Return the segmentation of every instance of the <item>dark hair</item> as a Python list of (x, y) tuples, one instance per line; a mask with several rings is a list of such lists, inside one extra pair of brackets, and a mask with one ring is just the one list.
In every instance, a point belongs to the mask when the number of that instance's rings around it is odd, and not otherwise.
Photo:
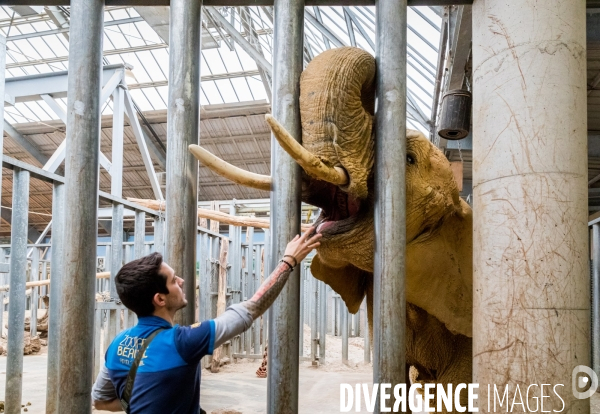
[(126, 264), (120, 269), (115, 278), (116, 289), (119, 297), (123, 304), (129, 309), (136, 313), (138, 317), (149, 316), (154, 312), (153, 298), (156, 293), (169, 293), (166, 284), (166, 276), (159, 273), (163, 258), (160, 253), (156, 252), (132, 261)]

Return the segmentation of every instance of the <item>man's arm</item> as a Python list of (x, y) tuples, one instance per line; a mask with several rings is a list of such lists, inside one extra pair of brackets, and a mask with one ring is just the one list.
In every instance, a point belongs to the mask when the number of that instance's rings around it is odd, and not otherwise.
[(107, 411), (114, 412), (122, 412), (123, 410), (119, 399), (113, 399), (115, 400), (107, 401), (93, 401), (94, 407), (97, 410)]
[(251, 299), (229, 307), (225, 312), (214, 320), (215, 326), (215, 334), (214, 349), (228, 340), (250, 328), (252, 322), (263, 314), (273, 303), (285, 285), (294, 266), (303, 260), (309, 252), (320, 245), (318, 241), (322, 235), (313, 233), (316, 229), (312, 228), (301, 236), (296, 236), (286, 247), (284, 258), (270, 275), (262, 284)]
[(284, 263), (280, 263), (270, 276), (263, 283), (253, 297), (249, 300), (228, 307), (224, 313), (214, 319), (215, 327), (215, 334), (214, 347), (215, 349), (230, 339), (240, 334), (251, 327), (253, 321), (265, 312), (268, 308), (275, 300), (285, 284), (291, 271), (291, 267)]
[(92, 391), (92, 399), (94, 407), (98, 410), (103, 410), (115, 412), (123, 411), (121, 404), (113, 384), (109, 376), (106, 366), (105, 367), (104, 363), (93, 386)]

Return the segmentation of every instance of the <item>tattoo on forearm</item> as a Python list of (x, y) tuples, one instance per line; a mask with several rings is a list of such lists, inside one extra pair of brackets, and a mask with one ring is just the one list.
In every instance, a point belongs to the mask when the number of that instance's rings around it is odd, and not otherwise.
[(242, 303), (248, 310), (254, 319), (258, 318), (261, 315), (271, 306), (283, 288), (288, 278), (291, 271), (288, 265), (284, 263), (280, 263), (267, 279), (262, 284), (252, 298)]

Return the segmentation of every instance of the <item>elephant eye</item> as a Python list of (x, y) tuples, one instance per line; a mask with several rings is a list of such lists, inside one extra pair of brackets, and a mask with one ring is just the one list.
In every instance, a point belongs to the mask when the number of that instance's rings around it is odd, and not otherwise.
[(409, 154), (407, 154), (407, 156), (406, 160), (408, 164), (415, 164), (415, 161), (413, 156)]

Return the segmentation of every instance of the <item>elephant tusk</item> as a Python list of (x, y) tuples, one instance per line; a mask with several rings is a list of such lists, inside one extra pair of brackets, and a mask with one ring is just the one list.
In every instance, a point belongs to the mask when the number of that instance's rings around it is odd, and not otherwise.
[(340, 167), (328, 167), (322, 161), (299, 144), (279, 122), (271, 114), (265, 114), (266, 122), (270, 125), (272, 132), (282, 148), (305, 170), (307, 174), (317, 179), (337, 185), (347, 185), (349, 181), (348, 175), (344, 169)]
[(203, 148), (197, 145), (189, 145), (189, 149), (196, 159), (215, 173), (236, 183), (241, 185), (266, 191), (271, 191), (271, 178), (270, 176), (253, 173), (239, 168), (230, 164), (219, 158)]

